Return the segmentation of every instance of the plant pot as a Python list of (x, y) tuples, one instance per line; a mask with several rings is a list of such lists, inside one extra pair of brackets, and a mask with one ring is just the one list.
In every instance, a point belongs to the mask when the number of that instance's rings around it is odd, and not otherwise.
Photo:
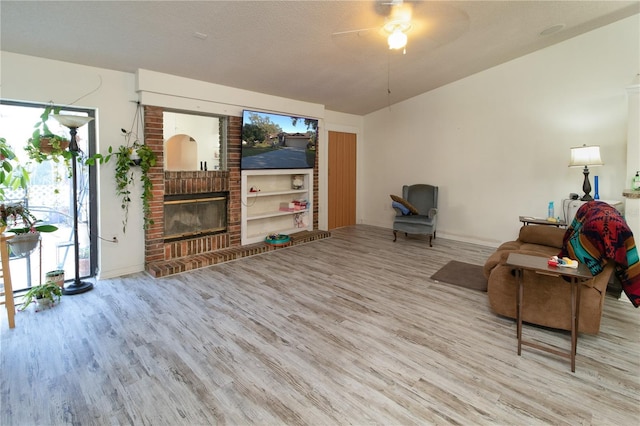
[(28, 233), (16, 234), (12, 239), (8, 240), (8, 244), (12, 254), (19, 256), (25, 256), (32, 252), (37, 246), (40, 239), (40, 232), (26, 232)]
[(42, 310), (51, 308), (55, 306), (55, 302), (52, 302), (49, 298), (43, 297), (41, 298), (37, 298), (35, 299), (36, 303), (35, 307), (35, 311), (38, 312), (42, 311)]
[(59, 286), (60, 288), (64, 288), (64, 280), (65, 282), (64, 270), (53, 270), (55, 271), (50, 271), (45, 274), (46, 280), (46, 282), (52, 282)]
[[(41, 138), (40, 141), (40, 151), (45, 154), (51, 154), (54, 150), (55, 149), (50, 138)], [(67, 149), (69, 145), (69, 141), (63, 140), (65, 141), (60, 141), (60, 150), (64, 151), (65, 150)]]
[(38, 306), (45, 308), (46, 307), (50, 306), (52, 303), (50, 299), (45, 297), (41, 298), (37, 298), (35, 299)]

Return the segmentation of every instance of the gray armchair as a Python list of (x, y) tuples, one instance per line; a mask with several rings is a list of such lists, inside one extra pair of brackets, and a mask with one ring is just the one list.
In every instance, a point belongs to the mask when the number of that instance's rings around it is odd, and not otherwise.
[(418, 214), (403, 215), (401, 210), (394, 207), (396, 211), (396, 216), (393, 223), (394, 242), (397, 240), (397, 231), (404, 232), (406, 237), (409, 234), (414, 234), (429, 235), (429, 246), (432, 247), (432, 241), (436, 236), (436, 223), (438, 196), (438, 187), (425, 184), (417, 184), (413, 185), (404, 185), (402, 189), (402, 197), (418, 210)]

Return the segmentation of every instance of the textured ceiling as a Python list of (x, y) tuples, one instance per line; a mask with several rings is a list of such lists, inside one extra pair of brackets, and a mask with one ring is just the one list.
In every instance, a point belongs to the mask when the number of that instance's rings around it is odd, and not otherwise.
[[(640, 12), (640, 2), (636, 1), (405, 1), (413, 10), (413, 22), (406, 53), (388, 50), (385, 37), (380, 30), (391, 7), (387, 1), (18, 1), (2, 0), (0, 4), (1, 50), (127, 72), (141, 68), (273, 95), (321, 104), (330, 110), (364, 115), (515, 58)], [(541, 37), (541, 31), (558, 24), (564, 25), (563, 30)]]

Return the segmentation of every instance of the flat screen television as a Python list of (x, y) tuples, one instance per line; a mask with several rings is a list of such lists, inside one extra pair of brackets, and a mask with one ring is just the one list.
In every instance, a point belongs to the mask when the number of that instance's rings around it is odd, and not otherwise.
[(241, 169), (246, 170), (271, 169), (294, 169), (313, 168), (315, 164), (318, 127), (318, 120), (308, 118), (247, 110), (243, 110), (242, 133)]

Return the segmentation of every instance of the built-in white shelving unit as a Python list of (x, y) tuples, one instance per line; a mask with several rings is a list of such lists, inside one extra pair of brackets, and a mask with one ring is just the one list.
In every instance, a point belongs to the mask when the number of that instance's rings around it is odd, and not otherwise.
[(275, 170), (242, 170), (242, 180), (241, 184), (242, 198), (241, 221), (241, 241), (242, 245), (263, 241), (269, 234), (289, 234), (305, 230), (313, 230), (312, 214), (313, 210), (313, 169), (279, 169)]

